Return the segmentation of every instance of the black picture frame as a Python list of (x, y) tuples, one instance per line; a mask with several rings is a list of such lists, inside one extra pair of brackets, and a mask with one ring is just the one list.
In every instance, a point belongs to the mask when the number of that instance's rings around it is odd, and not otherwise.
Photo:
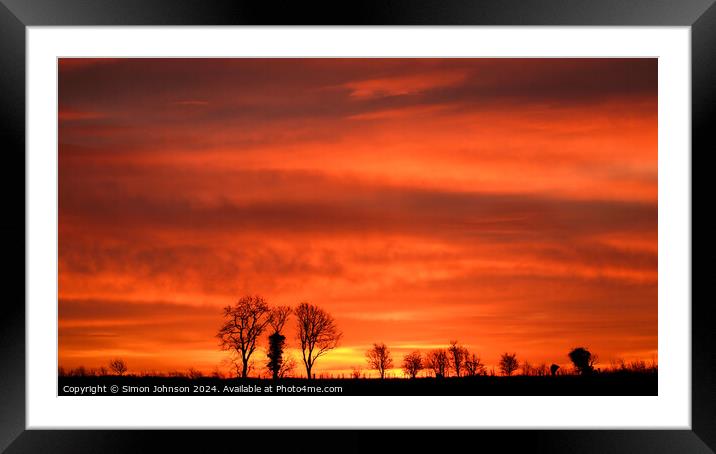
[[(5, 174), (2, 180), (4, 213), (3, 231), (6, 269), (3, 281), (7, 292), (0, 309), (0, 448), (10, 452), (142, 452), (160, 444), (162, 451), (186, 450), (199, 441), (203, 452), (237, 446), (233, 431), (61, 430), (26, 430), (25, 390), (25, 284), (25, 246), (25, 204), (18, 195), (25, 190), (25, 90), (26, 26), (206, 25), (429, 25), (452, 26), (472, 25), (571, 26), (691, 26), (692, 104), (692, 170), (695, 155), (701, 163), (716, 147), (712, 123), (716, 116), (716, 7), (713, 0), (449, 0), (372, 0), (330, 3), (175, 0), (0, 0), (0, 138)], [(442, 446), (472, 440), (465, 446), (475, 446), (476, 440), (482, 450), (495, 443), (504, 451), (605, 453), (610, 452), (677, 452), (704, 453), (716, 451), (716, 337), (710, 300), (691, 296), (692, 344), (691, 430), (552, 430), (482, 431), (477, 438), (467, 430), (440, 437)], [(290, 442), (298, 434), (277, 434), (274, 438), (293, 445), (292, 450), (361, 452), (372, 448), (365, 431), (340, 431), (327, 432), (318, 446)], [(383, 437), (381, 448), (408, 450), (424, 447), (433, 434), (423, 431), (406, 435), (398, 433)], [(692, 175), (692, 208), (699, 190)], [(258, 442), (263, 436), (249, 437)], [(706, 255), (702, 247), (697, 254)], [(694, 237), (692, 214), (692, 243)]]

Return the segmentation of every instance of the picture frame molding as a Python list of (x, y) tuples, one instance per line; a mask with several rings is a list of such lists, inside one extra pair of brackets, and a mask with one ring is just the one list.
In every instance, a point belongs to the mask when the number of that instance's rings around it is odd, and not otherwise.
[[(702, 155), (716, 149), (712, 123), (716, 115), (716, 7), (713, 0), (657, 1), (640, 0), (595, 2), (587, 0), (493, 0), (478, 2), (462, 0), (436, 1), (369, 1), (353, 4), (281, 4), (234, 1), (203, 2), (184, 0), (121, 1), (101, 0), (86, 2), (79, 0), (0, 0), (0, 130), (11, 175), (3, 179), (7, 222), (2, 225), (7, 239), (6, 249), (14, 259), (4, 274), (13, 292), (0, 307), (0, 357), (0, 448), (9, 452), (37, 452), (50, 449), (54, 452), (129, 452), (141, 450), (156, 442), (166, 450), (170, 447), (183, 451), (198, 442), (207, 451), (232, 445), (232, 431), (62, 430), (26, 430), (26, 388), (25, 345), (26, 341), (25, 288), (26, 243), (16, 240), (27, 232), (25, 199), (16, 196), (19, 187), (26, 188), (25, 169), (26, 28), (36, 26), (205, 26), (321, 25), (342, 26), (423, 25), (446, 26), (689, 26), (691, 30), (692, 112), (692, 217), (692, 245), (694, 237), (693, 204), (698, 193), (693, 174), (695, 149)], [(692, 315), (691, 430), (510, 430), (508, 451), (595, 452), (716, 452), (716, 332), (712, 323), (714, 312), (709, 301), (694, 297), (693, 250), (692, 246)], [(388, 446), (405, 449), (420, 447), (437, 438), (446, 440), (445, 436), (427, 430), (418, 434), (385, 436)], [(324, 435), (346, 449), (358, 452), (370, 436), (366, 431), (333, 430)], [(489, 446), (506, 440), (503, 430), (481, 430), (479, 445)], [(450, 437), (450, 444), (474, 439), (470, 431), (461, 431)], [(276, 439), (290, 441), (290, 430)], [(253, 437), (258, 444), (265, 435)], [(312, 446), (310, 450), (321, 450), (321, 446)]]

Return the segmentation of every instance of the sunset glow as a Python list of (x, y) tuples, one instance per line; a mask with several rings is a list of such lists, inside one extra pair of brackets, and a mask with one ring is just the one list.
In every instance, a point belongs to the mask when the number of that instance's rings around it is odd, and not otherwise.
[[(534, 363), (568, 364), (567, 351), (583, 345), (598, 355), (602, 368), (618, 358), (651, 360), (657, 357), (657, 59), (60, 59), (59, 68), (59, 366), (100, 367), (116, 356), (126, 359), (131, 372), (226, 368), (215, 335), (221, 323), (221, 308), (247, 294), (261, 294), (271, 305), (310, 302), (330, 311), (344, 335), (339, 347), (318, 360), (315, 373), (347, 373), (354, 365), (366, 370), (365, 352), (373, 342), (386, 342), (398, 366), (406, 352), (444, 347), (454, 338), (492, 367), (505, 351)], [(288, 321), (288, 347), (296, 348), (294, 320)], [(255, 357), (259, 371), (265, 363), (264, 340)]]

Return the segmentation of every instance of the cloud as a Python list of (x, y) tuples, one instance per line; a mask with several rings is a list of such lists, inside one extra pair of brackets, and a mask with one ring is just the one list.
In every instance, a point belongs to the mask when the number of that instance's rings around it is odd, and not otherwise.
[[(360, 233), (401, 234), (463, 240), (480, 237), (500, 242), (517, 242), (595, 235), (613, 231), (631, 231), (655, 228), (657, 209), (655, 203), (566, 199), (528, 194), (454, 192), (416, 188), (373, 185), (322, 176), (269, 171), (232, 174), (232, 180), (238, 182), (238, 201), (220, 196), (214, 200), (204, 201), (181, 196), (173, 191), (153, 196), (151, 192), (128, 194), (114, 186), (101, 187), (89, 194), (80, 186), (63, 185), (60, 192), (61, 220), (81, 218), (86, 225), (114, 227), (121, 225), (123, 229), (158, 229), (203, 231), (207, 233), (243, 232), (292, 233), (320, 232), (324, 234)], [(241, 194), (259, 194), (264, 187), (272, 195), (263, 200), (242, 199)], [(307, 192), (301, 197), (302, 188)]]
[(180, 101), (175, 101), (170, 104), (181, 106), (205, 106), (209, 104), (209, 102), (208, 101), (198, 100), (184, 100)]
[(362, 99), (379, 98), (393, 96), (413, 95), (442, 87), (457, 85), (465, 79), (467, 73), (460, 71), (440, 71), (433, 73), (425, 73), (408, 75), (386, 78), (352, 81), (345, 84), (345, 87), (349, 89), (351, 97)]
[(87, 111), (64, 110), (60, 110), (58, 114), (59, 122), (74, 121), (93, 120), (100, 119), (105, 117), (105, 115), (100, 113)]
[(64, 69), (67, 62), (60, 60), (59, 102), (63, 108), (81, 111), (101, 106), (104, 114), (119, 118), (124, 125), (176, 125), (187, 120), (185, 112), (168, 112), (166, 106), (188, 101), (203, 108), (201, 112), (192, 112), (192, 120), (205, 126), (212, 125), (256, 126), (269, 121), (298, 121), (313, 118), (369, 118), (385, 111), (443, 106), (462, 111), (479, 111), (544, 104), (565, 106), (600, 103), (616, 99), (656, 100), (656, 59), (385, 59), (380, 65), (364, 59), (215, 59), (119, 59), (96, 64), (87, 63), (68, 73)]

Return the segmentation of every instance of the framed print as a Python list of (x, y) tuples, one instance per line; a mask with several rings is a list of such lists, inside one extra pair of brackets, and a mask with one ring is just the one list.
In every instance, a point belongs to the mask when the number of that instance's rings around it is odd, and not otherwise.
[[(300, 447), (313, 450), (348, 442), (360, 452), (370, 429), (422, 429), (385, 442), (395, 447), (422, 446), (429, 429), (471, 429), (495, 443), (514, 430), (513, 448), (573, 452), (712, 452), (716, 443), (714, 343), (709, 304), (692, 293), (693, 151), (714, 149), (708, 126), (713, 110), (716, 11), (711, 2), (523, 3), (360, 4), (351, 15), (330, 8), (265, 8), (242, 3), (153, 2), (149, 4), (4, 1), (2, 10), (3, 134), (12, 168), (23, 166), (24, 201), (9, 196), (7, 207), (25, 222), (7, 223), (8, 237), (25, 236), (8, 247), (26, 266), (10, 266), (8, 282), (24, 289), (3, 306), (2, 447), (9, 452), (139, 450), (151, 440), (181, 449), (191, 440), (218, 450), (236, 435), (224, 429), (330, 430), (324, 443)], [(5, 193), (16, 193), (20, 182), (10, 177)]]

